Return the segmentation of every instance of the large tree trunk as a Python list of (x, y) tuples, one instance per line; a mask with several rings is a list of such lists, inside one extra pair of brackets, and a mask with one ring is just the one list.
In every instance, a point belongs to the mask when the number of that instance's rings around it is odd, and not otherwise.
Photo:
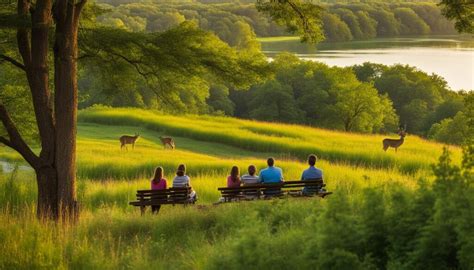
[(57, 173), (55, 168), (50, 167), (46, 167), (36, 171), (37, 179), (38, 193), (37, 210), (37, 214), (39, 219), (49, 219), (58, 220), (59, 216), (58, 199), (58, 194), (57, 189), (51, 187), (57, 186)]
[(74, 8), (64, 7), (58, 3), (58, 12), (56, 20), (61, 23), (56, 26), (56, 39), (54, 47), (55, 71), (55, 108), (56, 130), (56, 156), (55, 161), (58, 179), (58, 195), (60, 206), (63, 214), (73, 218), (77, 216), (78, 211), (77, 207), (76, 184), (76, 142), (77, 120), (77, 61), (78, 49), (77, 45), (78, 19), (74, 18), (79, 15)]
[[(38, 156), (30, 149), (21, 136), (8, 113), (4, 105), (0, 103), (0, 120), (6, 128), (9, 138), (0, 137), (0, 141), (19, 152), (34, 169), (37, 176), (38, 193), (37, 212), (39, 218), (70, 221), (76, 221), (78, 216), (76, 189), (76, 140), (77, 108), (77, 61), (78, 49), (77, 42), (79, 15), (86, 1), (84, 0), (78, 3), (74, 0), (56, 0), (53, 8), (52, 0), (37, 0), (34, 8), (30, 7), (31, 2), (27, 0), (18, 0), (18, 15), (26, 19), (30, 10), (32, 25), (31, 30), (22, 26), (17, 29), (17, 36), (18, 48), (23, 60), (23, 65), (17, 63), (25, 72), (32, 95), (32, 100), (41, 142), (41, 151)], [(54, 111), (49, 82), (49, 71), (48, 64), (50, 28), (53, 24), (53, 17), (56, 24), (54, 51)]]

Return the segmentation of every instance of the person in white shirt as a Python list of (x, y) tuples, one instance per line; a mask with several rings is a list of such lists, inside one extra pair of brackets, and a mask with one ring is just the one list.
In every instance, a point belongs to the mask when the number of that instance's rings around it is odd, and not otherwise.
[[(186, 167), (184, 164), (180, 164), (178, 167), (175, 178), (173, 180), (173, 187), (191, 187), (190, 180), (189, 176), (186, 175)], [(197, 200), (197, 196), (196, 192), (192, 189), (188, 196), (190, 201), (193, 202)]]
[(250, 165), (248, 168), (248, 174), (241, 176), (241, 181), (245, 187), (245, 185), (257, 184), (260, 183), (259, 177), (260, 176), (256, 175), (256, 168), (254, 165)]

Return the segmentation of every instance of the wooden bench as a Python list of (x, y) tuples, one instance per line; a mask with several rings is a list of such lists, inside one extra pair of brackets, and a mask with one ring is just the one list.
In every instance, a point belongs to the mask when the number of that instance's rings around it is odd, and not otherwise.
[[(281, 197), (287, 195), (295, 197), (308, 196), (316, 196), (324, 198), (326, 196), (332, 194), (332, 192), (322, 191), (321, 190), (325, 185), (322, 179), (318, 178), (319, 179), (287, 181), (282, 183), (268, 184), (259, 184), (242, 186), (234, 188), (222, 187), (217, 189), (219, 190), (225, 202), (240, 200), (244, 200), (263, 199), (277, 197)], [(304, 194), (302, 191), (304, 187), (310, 190), (314, 190), (314, 192)]]
[(190, 187), (184, 187), (182, 188), (171, 188), (163, 190), (138, 190), (136, 195), (137, 201), (128, 202), (130, 205), (140, 207), (141, 212), (142, 216), (145, 212), (147, 206), (159, 206), (167, 204), (175, 205), (177, 204), (181, 204), (186, 206), (188, 204), (194, 204), (194, 201), (190, 201), (188, 194), (191, 192), (192, 188)]

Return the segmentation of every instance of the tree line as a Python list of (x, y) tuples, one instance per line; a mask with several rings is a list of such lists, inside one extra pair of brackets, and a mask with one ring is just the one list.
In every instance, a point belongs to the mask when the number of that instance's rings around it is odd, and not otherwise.
[[(100, 16), (98, 21), (108, 26), (117, 27), (134, 31), (146, 31), (150, 32), (163, 31), (176, 26), (186, 20), (195, 20), (201, 28), (211, 31), (232, 46), (236, 45), (243, 36), (253, 32), (260, 37), (289, 35), (286, 29), (276, 23), (267, 16), (261, 16), (254, 4), (234, 3), (207, 4), (195, 3), (135, 3), (130, 3), (117, 0), (102, 0), (102, 8), (110, 11)], [(434, 3), (398, 3), (375, 2), (371, 3), (347, 3), (337, 4), (321, 3), (324, 11), (321, 15), (321, 25), (326, 41), (339, 41), (362, 40), (380, 37), (393, 37), (407, 35), (419, 35), (456, 34), (454, 24), (443, 16), (441, 8)]]

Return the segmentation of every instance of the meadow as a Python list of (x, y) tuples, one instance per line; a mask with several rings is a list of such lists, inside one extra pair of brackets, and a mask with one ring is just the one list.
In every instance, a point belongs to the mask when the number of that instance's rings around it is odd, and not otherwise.
[[(40, 223), (35, 218), (36, 189), (33, 173), (25, 169), (0, 174), (0, 258), (0, 269), (242, 269), (381, 269), (411, 269), (426, 266), (436, 269), (449, 268), (454, 265), (463, 269), (472, 265), (472, 229), (468, 226), (472, 220), (466, 219), (473, 204), (472, 187), (456, 192), (460, 199), (444, 192), (430, 169), (441, 155), (443, 145), (408, 136), (397, 154), (392, 150), (386, 153), (381, 148), (382, 135), (349, 134), (301, 126), (259, 122), (212, 116), (172, 116), (145, 110), (96, 107), (79, 112), (78, 143), (78, 198), (82, 209), (79, 225)], [(243, 172), (250, 163), (262, 169), (268, 156), (275, 157), (286, 179), (299, 179), (301, 172), (306, 166), (304, 159), (310, 152), (319, 155), (318, 166), (323, 169), (327, 188), (335, 193), (325, 199), (312, 198), (246, 202), (214, 205), (220, 197), (216, 187), (225, 186), (225, 178), (233, 165), (238, 165)], [(155, 166), (164, 166), (166, 177), (171, 181), (175, 169), (180, 162), (187, 165), (192, 184), (199, 197), (197, 205), (189, 207), (164, 206), (158, 215), (140, 216), (138, 209), (128, 206), (128, 202), (134, 199), (136, 189), (146, 189)], [(136, 133), (141, 134), (135, 149), (121, 150), (118, 136)], [(454, 227), (440, 226), (450, 234), (433, 240), (439, 229), (439, 218), (450, 218)], [(0, 148), (0, 159), (14, 163), (22, 160), (7, 148)], [(178, 149), (164, 149), (159, 140), (162, 135), (173, 136)], [(450, 147), (453, 166), (461, 164), (461, 148)], [(442, 198), (451, 205), (468, 205), (455, 211), (436, 206)], [(432, 246), (443, 245), (447, 242), (454, 247), (433, 251)], [(432, 260), (432, 252), (438, 252), (438, 259)]]

